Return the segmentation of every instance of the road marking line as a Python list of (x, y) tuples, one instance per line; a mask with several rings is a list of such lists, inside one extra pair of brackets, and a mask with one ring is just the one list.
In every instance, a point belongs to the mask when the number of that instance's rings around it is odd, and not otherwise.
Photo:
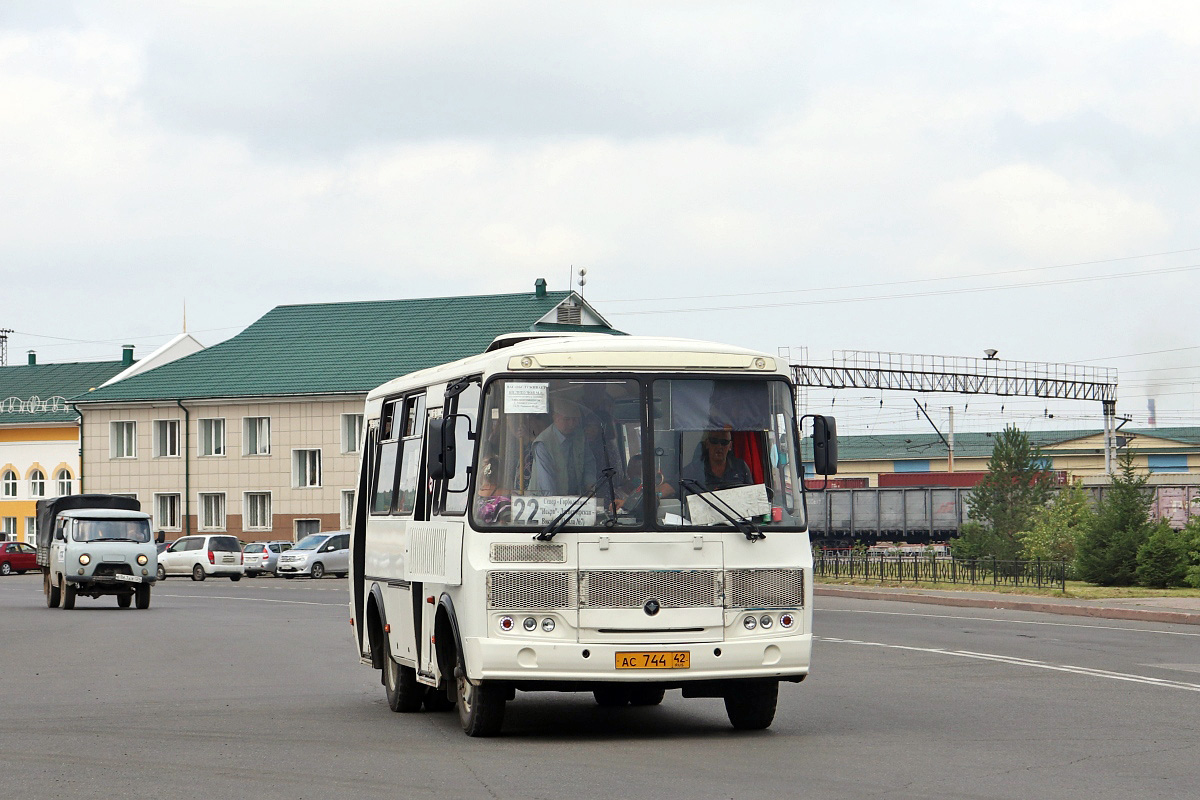
[(1009, 665), (1070, 673), (1093, 677), (1139, 683), (1167, 688), (1172, 688), (1195, 692), (1200, 692), (1200, 684), (1196, 684), (1151, 677), (1071, 665), (1055, 664), (1012, 656), (939, 648), (926, 648), (856, 640), (825, 637), (813, 637), (818, 641), (885, 648), (990, 661)]
[(217, 599), (248, 602), (267, 603), (312, 605), (327, 606), (343, 606), (348, 605), (345, 603), (327, 603), (307, 601), (277, 600), (263, 598), (243, 597), (222, 596), (216, 595), (185, 595), (154, 593), (154, 597), (163, 597), (193, 599)]
[(1092, 625), (1073, 623), (1022, 620), (954, 615), (926, 614), (907, 612), (894, 612), (854, 609), (837, 609), (821, 608), (817, 611), (825, 613), (849, 613), (886, 615), (988, 622), (997, 622), (1011, 624), (1037, 625), (1133, 632), (1191, 637), (1200, 637), (1200, 633), (1134, 628), (1106, 625)]

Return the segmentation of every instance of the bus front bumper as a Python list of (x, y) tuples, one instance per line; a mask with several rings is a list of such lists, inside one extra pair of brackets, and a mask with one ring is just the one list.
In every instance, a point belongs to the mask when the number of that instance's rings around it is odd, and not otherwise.
[[(468, 678), (473, 681), (610, 681), (680, 683), (689, 681), (803, 676), (809, 672), (812, 638), (810, 633), (781, 638), (685, 644), (586, 644), (529, 639), (467, 638), (463, 643)], [(618, 653), (671, 653), (688, 652), (689, 667), (683, 668), (617, 668)]]

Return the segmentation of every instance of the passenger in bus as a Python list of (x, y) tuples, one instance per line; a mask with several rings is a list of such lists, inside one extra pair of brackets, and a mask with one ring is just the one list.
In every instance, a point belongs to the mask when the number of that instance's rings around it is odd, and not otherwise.
[(477, 516), (482, 523), (508, 522), (511, 509), (511, 498), (496, 484), (496, 477), (499, 471), (495, 458), (489, 458), (483, 462), (476, 491), (477, 499)]
[(686, 481), (693, 481), (701, 486), (707, 491), (712, 491), (751, 484), (753, 481), (749, 467), (746, 463), (732, 454), (732, 431), (730, 425), (724, 428), (706, 431), (701, 441), (701, 452), (699, 457), (683, 468), (681, 478)]
[(581, 425), (583, 410), (579, 404), (562, 397), (551, 399), (552, 423), (533, 441), (533, 469), (529, 487), (532, 492), (544, 495), (579, 495), (585, 493), (595, 479), (596, 465), (595, 456), (588, 444)]

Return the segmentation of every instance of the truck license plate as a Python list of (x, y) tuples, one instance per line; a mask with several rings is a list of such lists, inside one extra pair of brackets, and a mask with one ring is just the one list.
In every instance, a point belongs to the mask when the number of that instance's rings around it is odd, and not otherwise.
[(113, 578), (120, 581), (135, 583), (141, 583), (143, 579), (139, 576), (118, 573), (113, 575)]
[(617, 652), (615, 656), (615, 669), (690, 669), (690, 651), (668, 651), (666, 652)]

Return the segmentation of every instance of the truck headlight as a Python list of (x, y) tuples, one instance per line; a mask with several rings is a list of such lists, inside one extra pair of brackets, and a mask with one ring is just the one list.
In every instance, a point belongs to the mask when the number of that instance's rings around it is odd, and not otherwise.
[(82, 565), (88, 565), (90, 562), (90, 554), (84, 553), (79, 556), (79, 563)]
[(144, 554), (139, 554), (137, 557), (137, 564), (143, 566), (147, 564), (148, 560), (147, 556)]

